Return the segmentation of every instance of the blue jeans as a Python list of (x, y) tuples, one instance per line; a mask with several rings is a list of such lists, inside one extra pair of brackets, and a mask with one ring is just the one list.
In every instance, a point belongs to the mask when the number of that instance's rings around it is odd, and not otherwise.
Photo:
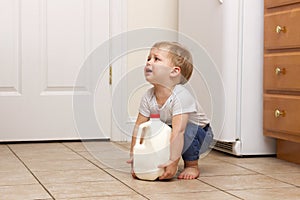
[(198, 160), (200, 155), (201, 154), (206, 152), (213, 141), (213, 133), (211, 127), (208, 125), (207, 127), (203, 128), (199, 126), (192, 123), (188, 123), (185, 130), (184, 137), (184, 145), (182, 153), (182, 157), (184, 161), (191, 161)]

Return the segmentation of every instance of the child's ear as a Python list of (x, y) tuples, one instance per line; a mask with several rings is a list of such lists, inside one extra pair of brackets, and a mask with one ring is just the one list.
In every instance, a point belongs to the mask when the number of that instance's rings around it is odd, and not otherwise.
[(181, 68), (176, 66), (174, 67), (173, 68), (173, 69), (171, 73), (171, 76), (175, 77), (176, 76), (180, 74), (181, 72)]

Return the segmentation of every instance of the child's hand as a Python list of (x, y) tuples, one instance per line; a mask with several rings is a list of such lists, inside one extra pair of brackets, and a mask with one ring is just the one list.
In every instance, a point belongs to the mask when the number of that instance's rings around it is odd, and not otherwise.
[(126, 163), (131, 164), (133, 164), (133, 158), (131, 157), (130, 159), (126, 161)]
[(137, 179), (137, 176), (136, 176), (134, 171), (132, 167), (131, 169), (131, 174), (134, 179)]
[(175, 161), (168, 160), (170, 161), (168, 161), (164, 164), (157, 166), (160, 168), (164, 168), (164, 174), (158, 178), (160, 179), (158, 180), (169, 179), (173, 178), (176, 173), (178, 169), (178, 163), (179, 159)]
[(133, 178), (137, 178), (134, 172), (133, 167), (133, 157), (129, 157), (131, 158), (125, 162), (129, 163), (127, 164), (131, 164), (131, 174)]

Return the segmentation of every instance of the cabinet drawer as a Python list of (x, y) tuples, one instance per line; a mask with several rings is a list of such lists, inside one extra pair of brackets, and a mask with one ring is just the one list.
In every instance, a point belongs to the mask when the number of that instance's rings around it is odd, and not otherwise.
[(263, 121), (264, 130), (268, 131), (283, 132), (287, 134), (295, 135), (300, 136), (300, 120), (299, 116), (300, 108), (300, 96), (275, 95), (268, 95), (264, 94), (264, 112), (263, 110), (264, 123)]
[(281, 6), (286, 5), (294, 4), (296, 3), (300, 3), (300, 0), (275, 0), (277, 1), (273, 0), (265, 0), (265, 7), (268, 8), (272, 8)]
[(300, 79), (299, 81), (300, 73), (300, 52), (295, 53), (291, 53), (273, 54), (266, 54), (264, 58), (264, 90), (273, 90), (296, 91), (300, 91)]
[(264, 32), (265, 38), (264, 44), (266, 49), (271, 49), (292, 48), (296, 48), (300, 47), (300, 28), (299, 24), (300, 18), (300, 8), (296, 8), (298, 9), (293, 9), (289, 11), (279, 12), (268, 14), (265, 15), (265, 28)]

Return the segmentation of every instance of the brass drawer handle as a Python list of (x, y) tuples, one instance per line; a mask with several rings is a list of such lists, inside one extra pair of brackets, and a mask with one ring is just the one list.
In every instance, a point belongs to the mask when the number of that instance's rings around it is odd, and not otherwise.
[(283, 26), (277, 25), (276, 28), (276, 33), (278, 34), (282, 32), (285, 33), (286, 31), (286, 30), (285, 26)]
[(276, 109), (274, 113), (274, 114), (276, 118), (283, 117), (285, 116), (285, 111), (284, 110), (280, 111), (279, 109)]
[(276, 67), (275, 69), (275, 73), (276, 75), (285, 74), (286, 71), (285, 68)]

